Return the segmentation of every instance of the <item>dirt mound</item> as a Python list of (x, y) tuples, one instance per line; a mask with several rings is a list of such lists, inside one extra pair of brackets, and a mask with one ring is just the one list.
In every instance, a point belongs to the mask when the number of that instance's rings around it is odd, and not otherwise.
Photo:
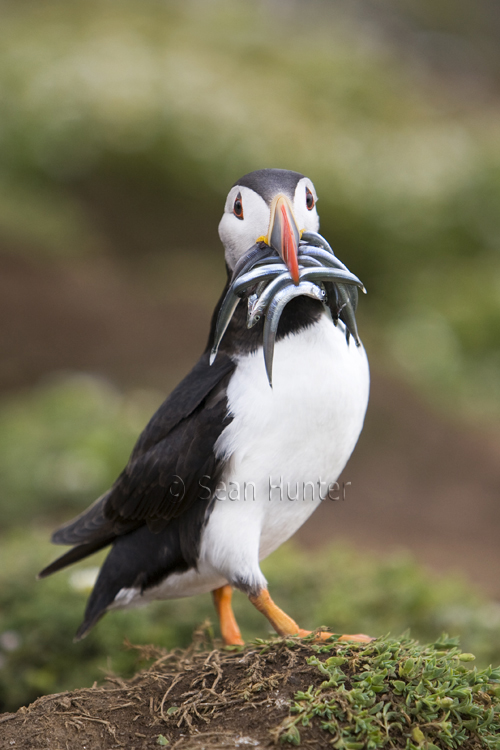
[(108, 677), (107, 685), (42, 697), (27, 708), (0, 717), (0, 747), (39, 750), (78, 748), (97, 750), (125, 747), (130, 750), (164, 746), (194, 750), (250, 746), (267, 747), (279, 742), (315, 747), (332, 746), (341, 750), (385, 747), (430, 750), (459, 747), (471, 750), (494, 747), (500, 732), (500, 670), (470, 670), (463, 664), (474, 657), (460, 652), (454, 641), (443, 638), (437, 643), (425, 648), (410, 640), (379, 639), (366, 646), (329, 641), (317, 646), (311, 639), (262, 641), (241, 650), (205, 649), (200, 636), (189, 650), (164, 653), (153, 647), (140, 648), (142, 656), (156, 661), (129, 681)]

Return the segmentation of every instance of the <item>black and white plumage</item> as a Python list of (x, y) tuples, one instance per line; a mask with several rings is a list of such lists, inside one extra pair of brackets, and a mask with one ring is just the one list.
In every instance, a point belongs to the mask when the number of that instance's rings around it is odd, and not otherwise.
[[(295, 623), (283, 613), (286, 623), (261, 600), (267, 584), (258, 563), (289, 538), (319, 505), (325, 487), (337, 480), (357, 441), (364, 420), (369, 390), (369, 371), (364, 347), (349, 337), (349, 330), (357, 340), (350, 288), (326, 283), (327, 301), (296, 295), (281, 312), (272, 362), (273, 388), (269, 384), (263, 357), (263, 318), (248, 328), (248, 291), (237, 305), (215, 352), (214, 346), (219, 311), (237, 266), (256, 243), (281, 255), (296, 285), (299, 281), (297, 259), (299, 236), (319, 230), (315, 188), (311, 181), (299, 173), (272, 169), (250, 173), (238, 181), (229, 192), (218, 231), (225, 248), (228, 282), (215, 311), (206, 350), (192, 370), (156, 412), (138, 440), (127, 465), (110, 490), (81, 515), (53, 533), (53, 543), (74, 546), (39, 574), (45, 576), (112, 544), (88, 602), (85, 617), (76, 637), (83, 637), (107, 610), (137, 605), (153, 599), (172, 598), (219, 590), (228, 584), (242, 590), (280, 632), (298, 631)], [(276, 238), (284, 229), (275, 206), (279, 205), (288, 237)], [(237, 636), (224, 635), (226, 642), (240, 642)]]

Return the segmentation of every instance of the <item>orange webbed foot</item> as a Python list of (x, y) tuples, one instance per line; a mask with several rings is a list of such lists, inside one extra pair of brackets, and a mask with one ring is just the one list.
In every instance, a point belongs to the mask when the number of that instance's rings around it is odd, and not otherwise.
[[(270, 596), (268, 591), (265, 589), (256, 595), (250, 595), (249, 598), (252, 603), (261, 613), (265, 615), (278, 634), (284, 637), (293, 636), (305, 637), (310, 635), (315, 631), (310, 631), (299, 628), (296, 622), (280, 609), (273, 601)], [(349, 635), (339, 635), (324, 631), (318, 631), (315, 636), (314, 641), (319, 642), (327, 640), (335, 635), (338, 641), (346, 642), (365, 643), (369, 643), (374, 639), (369, 636), (363, 634)]]

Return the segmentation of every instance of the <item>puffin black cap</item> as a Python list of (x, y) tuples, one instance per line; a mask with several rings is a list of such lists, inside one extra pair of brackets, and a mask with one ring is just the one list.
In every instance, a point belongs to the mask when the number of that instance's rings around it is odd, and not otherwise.
[(247, 187), (258, 194), (270, 205), (275, 195), (280, 192), (284, 193), (288, 197), (292, 199), (294, 195), (296, 187), (299, 181), (304, 178), (303, 174), (297, 172), (280, 169), (269, 168), (254, 171), (244, 175), (241, 179), (234, 183), (233, 187), (240, 186)]

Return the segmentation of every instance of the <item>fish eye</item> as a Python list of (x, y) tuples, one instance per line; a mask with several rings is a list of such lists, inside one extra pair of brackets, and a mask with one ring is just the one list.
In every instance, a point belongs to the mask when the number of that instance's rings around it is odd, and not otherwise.
[(315, 204), (314, 197), (312, 193), (308, 187), (306, 187), (306, 205), (308, 210), (312, 210)]
[(241, 193), (238, 193), (234, 202), (233, 207), (233, 212), (235, 216), (239, 219), (243, 219), (243, 209)]

